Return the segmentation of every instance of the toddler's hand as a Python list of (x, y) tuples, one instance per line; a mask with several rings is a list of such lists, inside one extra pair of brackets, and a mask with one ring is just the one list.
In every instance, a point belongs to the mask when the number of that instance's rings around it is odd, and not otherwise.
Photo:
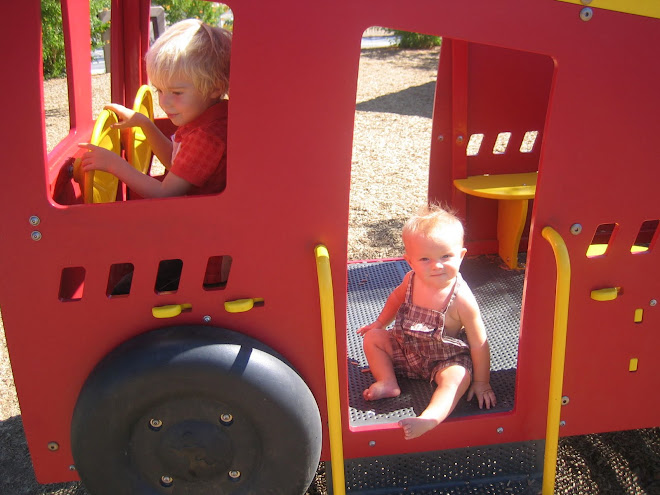
[(371, 330), (375, 328), (379, 328), (383, 327), (378, 323), (380, 322), (377, 321), (370, 324), (357, 329), (356, 333), (363, 336), (365, 334)]
[(473, 381), (468, 392), (467, 399), (469, 401), (476, 395), (479, 405), (481, 410), (484, 406), (488, 409), (495, 406), (497, 402), (494, 392), (490, 386), (489, 382)]

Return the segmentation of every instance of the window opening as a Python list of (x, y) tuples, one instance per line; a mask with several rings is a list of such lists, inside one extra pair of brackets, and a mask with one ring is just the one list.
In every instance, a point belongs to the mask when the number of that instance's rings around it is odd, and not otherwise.
[(484, 138), (484, 134), (471, 134), (466, 150), (466, 156), (474, 156), (478, 155)]
[(162, 260), (159, 264), (155, 286), (155, 292), (158, 294), (169, 294), (174, 293), (178, 290), (182, 271), (183, 263), (182, 259), (170, 259), (166, 260)]
[(46, 131), (47, 151), (50, 152), (70, 131), (69, 115), (69, 105), (66, 74), (66, 62), (64, 44), (62, 14), (60, 2), (42, 2), (41, 8), (42, 22), (42, 32), (44, 109), (46, 122)]
[(506, 152), (512, 133), (510, 132), (502, 132), (498, 134), (493, 150), (493, 154), (503, 154)]
[[(350, 427), (386, 422), (389, 414), (406, 414), (402, 411), (374, 412), (372, 408), (363, 406), (362, 392), (373, 383), (361, 340), (354, 337), (358, 328), (376, 320), (388, 296), (411, 268), (400, 258), (404, 253), (401, 235), (402, 226), (418, 208), (428, 202), (431, 147), (448, 140), (444, 130), (442, 139), (432, 134), (435, 118), (437, 130), (452, 123), (452, 115), (436, 113), (451, 110), (452, 98), (457, 98), (447, 81), (438, 80), (438, 63), (442, 64), (440, 54), (445, 45), (455, 53), (461, 53), (453, 40), (445, 40), (440, 48), (410, 51), (397, 48), (363, 48), (361, 52), (354, 124), (348, 243), (348, 259), (352, 261), (369, 260), (365, 262), (349, 262), (347, 296), (347, 333)], [(510, 389), (497, 398), (502, 410), (513, 410), (524, 275), (524, 270), (504, 270), (489, 256), (472, 256), (463, 262), (461, 271), (466, 281), (482, 278), (486, 271), (489, 283), (474, 284), (473, 289), (481, 307), (491, 344), (492, 357), (491, 378), (494, 382), (499, 379), (511, 384)], [(470, 130), (466, 135), (467, 156), (477, 156), (487, 138), (486, 155), (490, 155), (495, 135), (491, 139)], [(438, 200), (450, 203), (451, 189), (438, 188), (443, 195)], [(426, 391), (420, 388), (416, 399), (427, 402)], [(486, 121), (488, 125), (474, 124), (474, 129), (490, 129), (493, 123)], [(437, 82), (440, 101), (434, 104)], [(474, 413), (464, 410), (455, 414), (468, 416)], [(507, 288), (507, 295), (501, 293), (503, 279)], [(452, 69), (441, 65), (443, 75)], [(507, 328), (502, 331), (502, 319), (506, 320)], [(507, 132), (507, 144), (513, 132)], [(499, 129), (509, 125), (504, 121)], [(486, 52), (490, 47), (480, 47)]]
[(527, 131), (524, 135), (519, 151), (522, 153), (530, 153), (533, 151), (535, 143), (537, 139), (538, 135), (538, 131)]
[(631, 247), (631, 253), (638, 254), (647, 252), (651, 250), (657, 238), (659, 229), (658, 228), (660, 221), (656, 219), (657, 220), (647, 220), (643, 222), (638, 233), (635, 241)]
[(59, 299), (64, 302), (74, 301), (78, 301), (82, 299), (84, 290), (86, 271), (84, 267), (67, 267), (62, 270), (59, 291)]
[(606, 224), (602, 224), (597, 227), (591, 242), (587, 250), (587, 257), (591, 258), (603, 256), (607, 253), (610, 244), (618, 227), (617, 223), (610, 223)]
[(131, 289), (134, 271), (134, 265), (131, 263), (119, 263), (111, 265), (110, 268), (106, 293), (107, 297), (112, 297), (128, 295)]
[(226, 287), (231, 267), (232, 259), (230, 256), (213, 256), (208, 259), (203, 284), (203, 290), (216, 290), (223, 289)]

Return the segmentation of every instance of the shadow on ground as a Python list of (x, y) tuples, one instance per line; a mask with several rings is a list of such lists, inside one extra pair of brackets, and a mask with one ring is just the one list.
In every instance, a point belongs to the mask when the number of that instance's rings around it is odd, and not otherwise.
[[(432, 119), (432, 115), (435, 87), (435, 82), (429, 82), (423, 85), (410, 87), (395, 93), (385, 95), (357, 104), (355, 109), (358, 111), (393, 113), (401, 115), (416, 116)], [(400, 102), (403, 99), (410, 102), (409, 106), (402, 107)]]
[(43, 485), (38, 483), (35, 477), (24, 433), (22, 421), (20, 416), (14, 416), (6, 420), (0, 422), (0, 444), (2, 448), (0, 452), (0, 494), (7, 495), (89, 495), (80, 482), (74, 482)]

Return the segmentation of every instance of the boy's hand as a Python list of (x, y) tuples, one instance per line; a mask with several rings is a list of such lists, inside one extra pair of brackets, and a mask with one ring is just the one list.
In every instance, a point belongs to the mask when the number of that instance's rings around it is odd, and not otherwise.
[(495, 406), (497, 402), (494, 392), (490, 386), (489, 382), (473, 381), (468, 392), (467, 399), (469, 401), (476, 395), (479, 405), (481, 410), (484, 406), (488, 409)]
[(122, 129), (134, 127), (139, 127), (143, 121), (144, 115), (138, 112), (133, 111), (133, 110), (118, 104), (112, 104), (105, 105), (104, 109), (113, 111), (119, 117), (119, 123), (111, 125), (113, 128)]
[(128, 163), (115, 153), (104, 148), (87, 143), (79, 143), (79, 147), (89, 150), (83, 154), (81, 160), (82, 169), (85, 171), (101, 170), (117, 176), (119, 168), (124, 166), (124, 164), (128, 165)]

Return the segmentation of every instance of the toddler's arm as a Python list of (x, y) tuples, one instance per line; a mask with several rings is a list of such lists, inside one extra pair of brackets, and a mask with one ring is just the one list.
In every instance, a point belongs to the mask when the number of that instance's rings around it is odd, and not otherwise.
[(395, 318), (399, 308), (405, 299), (405, 293), (410, 277), (410, 271), (404, 278), (402, 282), (389, 296), (385, 304), (383, 309), (375, 322), (362, 327), (357, 330), (358, 335), (363, 335), (375, 328), (381, 328), (385, 329)]
[(118, 123), (113, 125), (114, 128), (123, 129), (134, 127), (140, 127), (153, 151), (163, 165), (168, 169), (171, 167), (171, 162), (173, 147), (171, 139), (163, 134), (153, 121), (141, 113), (132, 110), (118, 104), (108, 104), (104, 108), (112, 111), (121, 119)]
[(478, 305), (470, 289), (464, 284), (461, 288), (461, 292), (458, 301), (459, 318), (465, 329), (473, 363), (473, 380), (467, 395), (467, 401), (476, 395), (480, 408), (490, 408), (496, 405), (496, 397), (490, 385), (490, 354), (485, 327)]

